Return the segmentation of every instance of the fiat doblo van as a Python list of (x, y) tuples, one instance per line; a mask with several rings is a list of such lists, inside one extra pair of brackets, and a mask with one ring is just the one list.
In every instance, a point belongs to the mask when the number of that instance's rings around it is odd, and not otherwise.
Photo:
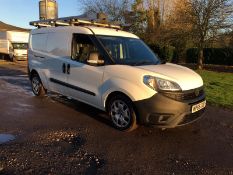
[(121, 30), (115, 26), (101, 24), (90, 22), (90, 23), (76, 19), (72, 24), (66, 20), (55, 21), (50, 27), (47, 23), (33, 23), (34, 26), (38, 26), (40, 28), (32, 30), (30, 34), (28, 55), (29, 73), (33, 93), (37, 96), (43, 96), (48, 90), (59, 93), (90, 105), (107, 112), (115, 128), (124, 131), (130, 131), (136, 128), (138, 124), (153, 125), (162, 128), (172, 128), (192, 122), (196, 120), (202, 115), (206, 105), (205, 95), (203, 87), (203, 80), (197, 73), (185, 67), (169, 63), (163, 63), (150, 49), (146, 44), (135, 35)]

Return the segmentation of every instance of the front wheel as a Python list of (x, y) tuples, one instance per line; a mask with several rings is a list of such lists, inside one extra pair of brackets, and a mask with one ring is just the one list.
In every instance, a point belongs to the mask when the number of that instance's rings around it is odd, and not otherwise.
[(120, 94), (111, 98), (108, 105), (108, 113), (110, 117), (115, 128), (122, 131), (126, 131), (128, 132), (133, 130), (137, 128), (137, 124), (136, 115), (135, 111), (133, 107), (132, 101), (125, 96)]
[(17, 59), (14, 55), (12, 58), (12, 62), (16, 62), (17, 60)]
[(10, 61), (12, 62), (16, 62), (17, 61), (16, 57), (12, 54), (9, 54)]
[(34, 74), (31, 79), (32, 90), (35, 95), (38, 96), (44, 96), (46, 94), (46, 90), (45, 90), (41, 81), (38, 75), (36, 74)]

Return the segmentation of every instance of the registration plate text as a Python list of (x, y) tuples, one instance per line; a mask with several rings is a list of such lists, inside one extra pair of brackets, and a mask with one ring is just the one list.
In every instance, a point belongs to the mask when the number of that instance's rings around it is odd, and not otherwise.
[(201, 102), (197, 104), (192, 106), (192, 113), (194, 113), (204, 108), (205, 108), (206, 104), (206, 101), (202, 101), (204, 102)]

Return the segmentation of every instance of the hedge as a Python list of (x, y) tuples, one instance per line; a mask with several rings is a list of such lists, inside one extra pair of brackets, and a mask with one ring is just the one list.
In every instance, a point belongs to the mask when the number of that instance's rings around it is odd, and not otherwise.
[(177, 52), (176, 51), (174, 47), (170, 46), (161, 46), (157, 44), (149, 44), (147, 45), (151, 48), (153, 52), (157, 54), (160, 58), (169, 62), (177, 62), (178, 60)]
[[(225, 65), (233, 65), (233, 49), (231, 48), (205, 48), (204, 51), (204, 64)], [(196, 48), (191, 48), (187, 50), (186, 54), (187, 54), (186, 58), (186, 62), (189, 63), (197, 63), (198, 55), (198, 49)]]

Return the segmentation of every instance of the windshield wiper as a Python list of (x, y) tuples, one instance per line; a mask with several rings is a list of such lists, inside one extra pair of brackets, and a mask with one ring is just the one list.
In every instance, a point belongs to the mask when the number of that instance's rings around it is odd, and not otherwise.
[(139, 61), (141, 62), (137, 62), (132, 65), (135, 66), (147, 64), (156, 64), (150, 61)]
[(166, 64), (167, 63), (166, 59), (162, 59), (161, 62), (161, 64)]

